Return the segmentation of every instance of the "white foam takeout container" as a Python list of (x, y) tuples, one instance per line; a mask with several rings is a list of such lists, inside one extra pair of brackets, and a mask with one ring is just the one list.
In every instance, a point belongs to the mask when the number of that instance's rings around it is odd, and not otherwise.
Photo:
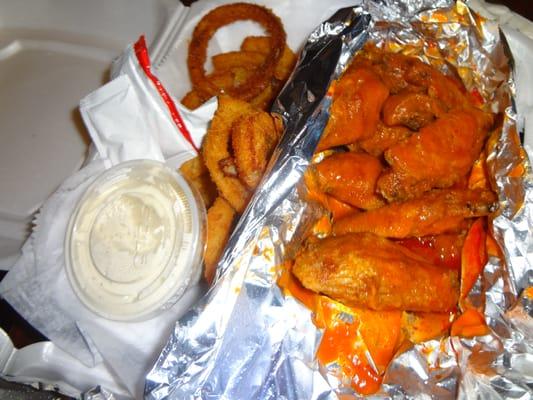
[(48, 1), (28, 0), (0, 0), (0, 129), (2, 141), (0, 148), (0, 269), (8, 269), (17, 259), (21, 245), (29, 234), (34, 213), (59, 184), (81, 166), (86, 156), (89, 139), (79, 115), (78, 104), (81, 98), (107, 81), (110, 62), (131, 42), (144, 32), (150, 44), (161, 33), (161, 29), (179, 5), (178, 0), (52, 0)]
[[(144, 32), (148, 38), (155, 37), (150, 47), (150, 53), (155, 71), (165, 87), (178, 99), (188, 90), (185, 61), (182, 57), (185, 47), (176, 48), (176, 37), (184, 38), (183, 29), (188, 20), (189, 9), (175, 4), (173, 13), (168, 12), (174, 0), (94, 0), (90, 2), (79, 0), (52, 0), (43, 4), (33, 0), (15, 2), (0, 0), (0, 33), (9, 33), (0, 37), (0, 84), (7, 86), (20, 105), (15, 116), (10, 117), (0, 108), (0, 129), (16, 143), (9, 151), (0, 146), (0, 216), (0, 265), (10, 265), (27, 233), (27, 227), (33, 213), (62, 180), (78, 168), (83, 161), (87, 145), (83, 138), (84, 130), (75, 112), (78, 99), (104, 82), (103, 77), (114, 55)], [(99, 384), (112, 391), (117, 398), (128, 397), (128, 393), (106, 368), (88, 368), (49, 342), (34, 344), (19, 350), (15, 349), (7, 336), (0, 331), (0, 375), (22, 382), (38, 381), (53, 384), (66, 394), (75, 395)], [(521, 89), (533, 76), (533, 39), (533, 23), (501, 6), (490, 5), (481, 0), (472, 0), (470, 4), (485, 15), (499, 20), (508, 38), (520, 73), (517, 77), (517, 85), (520, 96), (519, 111), (525, 113), (533, 108), (533, 95)], [(25, 57), (32, 57), (35, 61), (53, 69), (53, 60), (43, 61), (43, 53), (74, 61), (73, 68), (55, 76), (57, 85), (45, 86), (47, 78), (25, 86), (20, 82), (3, 79), (3, 69), (11, 68), (21, 73), (8, 62), (24, 63)], [(61, 102), (52, 110), (50, 105), (36, 99), (37, 89), (49, 93), (53, 92), (38, 85), (53, 88)], [(14, 110), (3, 89), (0, 93), (0, 107), (6, 103)], [(201, 1), (207, 10), (216, 4), (232, 2), (231, 1)], [(291, 37), (291, 27), (287, 26), (289, 45), (296, 50), (298, 46)], [(533, 147), (533, 129), (527, 129), (530, 134), (524, 142)], [(13, 42), (19, 41), (22, 45), (13, 45), (6, 42), (6, 36)], [(4, 155), (9, 155), (10, 164), (4, 163)], [(46, 21), (39, 21), (38, 15), (43, 14)], [(64, 86), (58, 84), (68, 79), (70, 83)], [(13, 172), (20, 170), (15, 178)], [(3, 194), (8, 188), (9, 196)], [(36, 17), (28, 19), (30, 13)], [(63, 31), (57, 32), (65, 24)]]
[[(143, 33), (150, 48), (178, 8), (185, 9), (178, 0), (0, 0), (0, 171), (0, 269), (7, 269), (14, 264), (20, 253), (20, 249), (30, 232), (35, 212), (51, 193), (69, 176), (83, 164), (89, 148), (89, 138), (78, 111), (79, 100), (108, 81), (110, 62)], [(36, 343), (17, 350), (8, 336), (0, 328), (0, 377), (25, 383), (39, 381), (60, 388), (63, 393), (74, 396), (98, 384), (111, 389), (119, 398), (128, 397), (128, 392), (117, 383), (116, 377), (105, 367), (89, 368), (50, 342)]]

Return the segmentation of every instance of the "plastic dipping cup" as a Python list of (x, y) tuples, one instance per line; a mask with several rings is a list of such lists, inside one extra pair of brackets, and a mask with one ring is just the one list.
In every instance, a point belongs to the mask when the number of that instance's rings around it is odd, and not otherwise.
[(205, 208), (182, 176), (162, 163), (148, 160), (137, 160), (119, 164), (102, 173), (89, 187), (80, 200), (69, 222), (65, 243), (66, 271), (73, 289), (83, 304), (99, 316), (115, 320), (139, 320), (146, 319), (171, 306), (182, 296), (187, 288), (197, 283), (201, 274), (204, 242)]

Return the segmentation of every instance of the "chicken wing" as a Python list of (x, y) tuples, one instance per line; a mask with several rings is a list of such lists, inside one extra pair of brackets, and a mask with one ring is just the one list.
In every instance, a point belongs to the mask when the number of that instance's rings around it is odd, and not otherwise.
[(321, 140), (318, 145), (318, 151), (355, 142), (356, 140), (370, 136), (375, 130), (379, 119), (382, 106), (389, 94), (388, 90), (377, 75), (369, 68), (357, 68), (348, 70), (334, 86), (333, 91), (333, 102), (331, 106), (331, 115)]
[(449, 110), (468, 108), (472, 106), (470, 99), (466, 92), (463, 85), (457, 80), (449, 76), (445, 75), (433, 69), (430, 75), (431, 79), (427, 83), (427, 92), (430, 97), (438, 100)]
[(333, 154), (315, 166), (316, 179), (319, 190), (355, 207), (366, 209), (373, 209), (381, 206), (385, 203), (382, 198), (375, 194), (376, 182), (382, 170), (382, 166), (378, 159), (367, 154), (351, 152)]
[(381, 194), (390, 201), (401, 200), (416, 197), (433, 188), (448, 188), (467, 175), (481, 151), (491, 121), (486, 114), (479, 110), (472, 108), (468, 110), (459, 110), (447, 114), (427, 125), (404, 141), (389, 148), (384, 154), (386, 160), (391, 168), (382, 174), (378, 181), (378, 189)]
[(407, 57), (401, 54), (387, 53), (382, 56), (374, 59), (375, 64), (373, 68), (380, 77), (384, 83), (389, 89), (391, 94), (396, 94), (403, 90), (407, 89), (409, 87), (409, 83), (406, 79), (407, 70), (408, 71), (413, 68), (413, 63), (422, 63), (414, 58)]
[(307, 289), (326, 295), (349, 306), (369, 308), (375, 310), (397, 310), (435, 312), (452, 310), (456, 305), (459, 293), (459, 283), (457, 271), (437, 267), (427, 263), (421, 258), (402, 246), (386, 239), (367, 233), (360, 233), (326, 238), (320, 241), (310, 242), (296, 257), (293, 267), (293, 273)]
[(387, 126), (402, 125), (413, 130), (418, 130), (433, 121), (437, 117), (445, 113), (445, 110), (438, 100), (421, 93), (403, 92), (389, 97), (384, 103), (382, 112), (383, 116), (383, 121)]
[(409, 137), (413, 132), (409, 129), (403, 126), (388, 126), (379, 121), (377, 127), (373, 135), (366, 139), (360, 140), (357, 144), (359, 147), (368, 153), (376, 157), (380, 157), (385, 150)]
[(487, 215), (492, 211), (497, 199), (493, 192), (486, 190), (439, 190), (427, 194), (419, 198), (410, 200), (400, 203), (392, 203), (381, 208), (347, 216), (335, 222), (333, 229), (334, 234), (341, 235), (350, 232), (370, 232), (380, 236), (392, 238), (403, 238), (417, 236), (423, 236), (439, 234), (450, 231), (455, 231), (463, 227), (462, 223), (464, 219)]

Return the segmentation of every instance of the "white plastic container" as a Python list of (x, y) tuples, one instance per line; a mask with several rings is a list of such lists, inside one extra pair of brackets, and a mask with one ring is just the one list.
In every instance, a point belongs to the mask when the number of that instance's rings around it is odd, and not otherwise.
[(142, 320), (172, 306), (183, 294), (187, 288), (197, 283), (201, 273), (204, 244), (205, 208), (186, 181), (179, 173), (162, 163), (148, 160), (135, 160), (116, 165), (103, 173), (91, 184), (80, 200), (70, 220), (65, 243), (67, 274), (75, 292), (84, 305), (99, 315), (112, 320)]

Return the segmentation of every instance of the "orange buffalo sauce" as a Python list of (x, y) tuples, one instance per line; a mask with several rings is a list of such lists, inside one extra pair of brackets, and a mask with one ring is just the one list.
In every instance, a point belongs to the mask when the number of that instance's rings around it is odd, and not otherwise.
[(318, 187), (315, 175), (308, 171), (304, 174), (304, 178), (307, 190), (307, 199), (310, 201), (315, 201), (331, 213), (331, 217), (334, 221), (345, 216), (359, 211), (354, 207), (339, 200), (321, 191)]
[(385, 369), (392, 359), (399, 343), (400, 337), (401, 311), (379, 312), (347, 307), (324, 296), (319, 296), (315, 318), (316, 325), (324, 329), (324, 335), (317, 353), (318, 360), (325, 366), (336, 364), (340, 367), (343, 380), (361, 394), (370, 394), (375, 392), (379, 389)]
[(278, 283), (285, 293), (296, 298), (314, 312), (314, 322), (317, 327), (323, 330), (323, 336), (316, 355), (319, 362), (324, 366), (333, 368), (338, 367), (339, 377), (344, 384), (349, 385), (361, 394), (370, 394), (375, 392), (379, 389), (385, 369), (392, 359), (402, 339), (401, 329), (402, 311), (377, 312), (370, 310), (347, 307), (325, 296), (320, 295), (304, 288), (290, 271), (290, 264), (287, 262)]
[(454, 312), (443, 313), (403, 312), (402, 317), (402, 329), (406, 339), (415, 344), (420, 343), (446, 335), (449, 331), (452, 321), (455, 316)]
[(485, 189), (490, 190), (489, 174), (487, 168), (485, 151), (483, 151), (478, 159), (474, 163), (468, 179), (468, 189)]
[(396, 240), (397, 242), (415, 253), (424, 257), (429, 262), (435, 265), (459, 271), (461, 267), (461, 247), (463, 243), (463, 236), (459, 234), (441, 234), (441, 235), (422, 237), (415, 237)]
[[(378, 311), (348, 307), (325, 296), (313, 292), (303, 287), (291, 271), (292, 262), (288, 261), (280, 266), (282, 272), (278, 282), (284, 293), (297, 299), (313, 312), (313, 323), (324, 332), (316, 356), (321, 365), (337, 372), (343, 385), (349, 386), (362, 395), (374, 394), (380, 387), (386, 369), (397, 352), (414, 344), (451, 334), (455, 336), (468, 337), (487, 334), (488, 330), (481, 312), (470, 307), (464, 307), (461, 315), (457, 316), (456, 312), (444, 313), (417, 313), (402, 311)], [(458, 268), (458, 262), (462, 270), (461, 298), (464, 299), (482, 270), (486, 257), (485, 243), (487, 237), (483, 220), (479, 219), (471, 227), (462, 245), (462, 253), (458, 256), (454, 254), (449, 258), (441, 259), (440, 266), (445, 267)], [(425, 246), (421, 242), (402, 243), (408, 247)]]
[(485, 222), (483, 218), (478, 218), (471, 227), (467, 235), (463, 246), (461, 260), (461, 280), (460, 303), (462, 306), (462, 301), (465, 299), (477, 280), (483, 269), (487, 261), (486, 240)]
[(459, 305), (463, 312), (453, 323), (451, 327), (451, 335), (455, 336), (466, 337), (482, 336), (488, 334), (489, 330), (486, 324), (483, 313), (471, 305), (467, 297), (482, 272), (487, 261), (487, 248), (491, 246), (492, 241), (487, 239), (491, 237), (486, 232), (484, 218), (478, 218), (471, 227), (466, 237), (462, 251), (461, 262), (461, 283)]
[(482, 336), (488, 334), (489, 330), (485, 322), (483, 314), (477, 310), (473, 308), (469, 308), (460, 315), (453, 323), (451, 329), (451, 336), (457, 336), (464, 337), (468, 338), (476, 336)]
[(299, 281), (295, 278), (291, 271), (291, 262), (286, 262), (281, 265), (281, 275), (278, 281), (279, 287), (283, 290), (286, 295), (290, 295), (294, 297), (303, 303), (309, 310), (316, 311), (316, 303), (318, 296), (317, 294), (303, 287)]
[(361, 320), (355, 315), (347, 313), (334, 303), (322, 297), (319, 302), (319, 309), (315, 319), (317, 326), (324, 329), (324, 334), (317, 353), (317, 358), (322, 365), (328, 366), (334, 364), (339, 366), (342, 376), (342, 380), (349, 384), (361, 394), (373, 393), (378, 389), (381, 382), (381, 375), (369, 363), (365, 354), (366, 347), (360, 333)]

